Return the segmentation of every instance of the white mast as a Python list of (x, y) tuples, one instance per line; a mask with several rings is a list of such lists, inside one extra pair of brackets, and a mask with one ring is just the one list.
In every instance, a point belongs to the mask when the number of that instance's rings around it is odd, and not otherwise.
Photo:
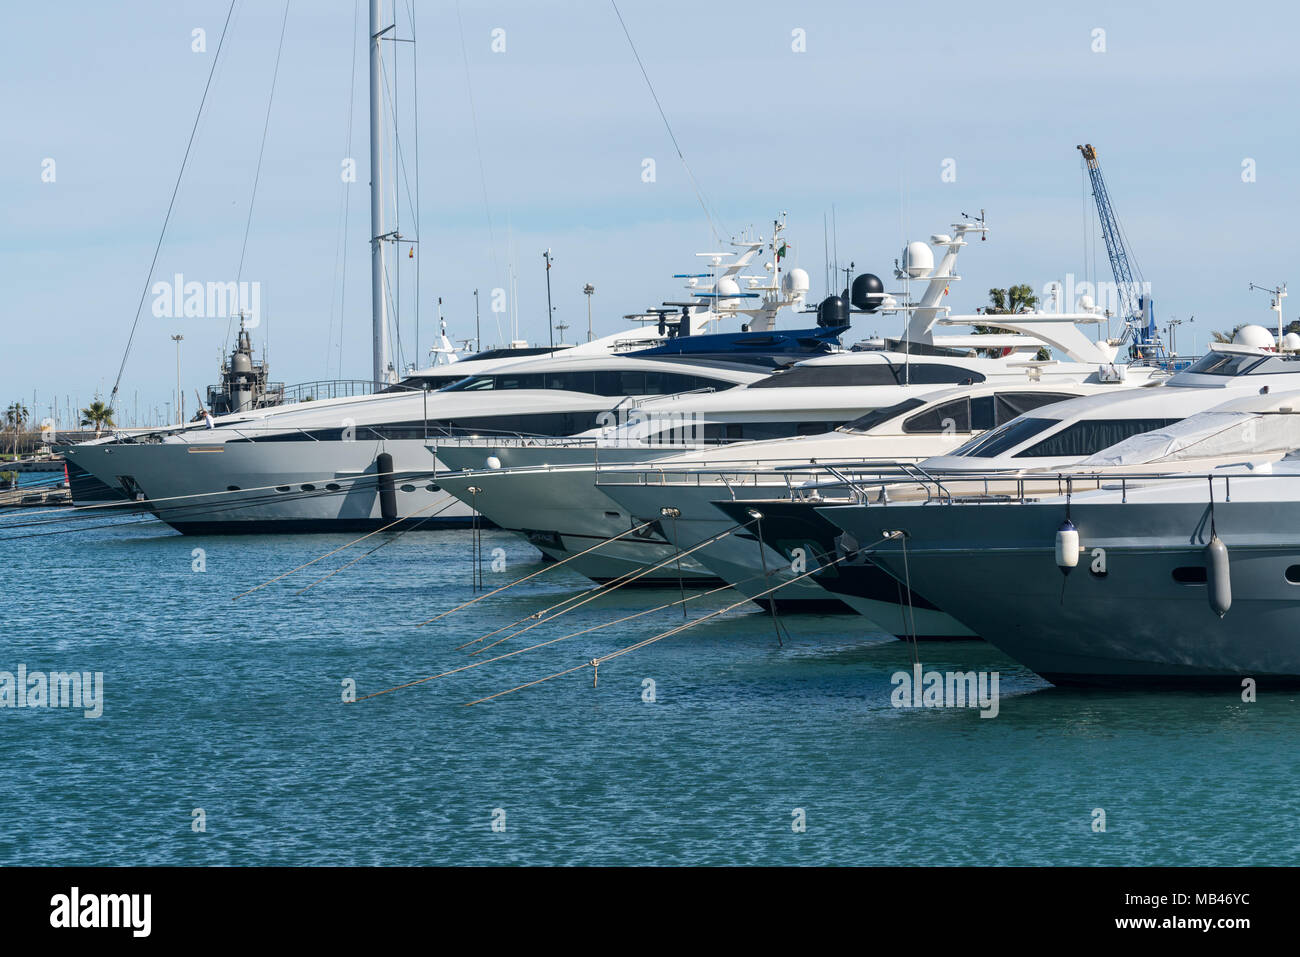
[(384, 218), (382, 116), (381, 35), (391, 27), (380, 27), (382, 0), (370, 0), (369, 26), (370, 44), (370, 189), (371, 205), (373, 368), (373, 378), (376, 383), (389, 381), (389, 355), (384, 274)]

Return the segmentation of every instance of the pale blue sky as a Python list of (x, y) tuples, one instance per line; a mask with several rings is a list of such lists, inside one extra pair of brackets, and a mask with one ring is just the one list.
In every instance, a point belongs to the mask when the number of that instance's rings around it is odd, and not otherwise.
[[(991, 238), (963, 252), (951, 305), (966, 312), (983, 303), (989, 286), (1084, 274), (1085, 207), (1076, 142), (1097, 146), (1116, 207), (1156, 301), (1158, 321), (1197, 315), (1180, 333), (1180, 350), (1242, 320), (1268, 321), (1267, 298), (1246, 286), (1294, 279), (1288, 239), (1300, 189), (1294, 114), (1294, 5), (965, 3), (891, 4), (620, 0), (623, 14), (695, 175), (726, 228), (767, 227), (777, 210), (789, 210), (789, 239), (822, 294), (822, 216), (836, 205), (840, 258), (884, 275), (906, 237), (925, 238), (965, 212), (987, 209)], [(496, 249), (490, 244), (455, 3), (417, 0), (423, 347), (434, 331), (435, 297), (443, 296), (453, 338), (473, 336), (473, 288), (484, 291), (484, 339), (497, 339), (486, 291), (505, 284), (507, 223), (517, 251), (521, 326), (528, 339), (546, 340), (542, 248), (553, 248), (556, 315), (585, 331), (584, 282), (595, 282), (596, 331), (615, 332), (622, 316), (678, 294), (670, 273), (690, 270), (711, 236), (608, 0), (460, 4)], [(22, 398), (43, 417), (53, 394), (81, 399), (111, 388), (227, 6), (227, 0), (8, 5), (0, 63), (4, 232), (0, 238), (0, 400)], [(336, 263), (356, 7), (353, 0), (294, 0), (291, 11), (243, 277), (261, 281), (274, 378), (294, 383), (338, 373), (326, 341), (339, 286)], [(240, 0), (155, 277), (235, 278), (283, 9), (282, 0)], [(147, 301), (118, 405), (160, 406), (174, 394), (174, 333), (184, 333), (184, 387), (190, 394), (214, 379), (225, 322), (153, 318)], [(365, 46), (359, 44), (353, 143), (360, 179), (352, 188), (342, 374), (370, 377)], [(191, 52), (193, 28), (207, 29), (208, 53)], [(641, 182), (642, 158), (657, 160), (657, 182)], [(491, 52), (491, 30), (506, 30), (506, 53)], [(410, 362), (413, 332), (408, 302), (402, 339)], [(943, 159), (956, 160), (957, 182), (940, 181)], [(1242, 183), (1242, 159), (1256, 161), (1257, 182)], [(861, 333), (897, 330), (888, 318), (859, 327)], [(806, 30), (807, 52), (791, 51), (793, 29)], [(56, 160), (56, 182), (40, 181), (44, 158)], [(1106, 30), (1106, 53), (1092, 53), (1094, 28)], [(1099, 278), (1110, 278), (1099, 239)]]

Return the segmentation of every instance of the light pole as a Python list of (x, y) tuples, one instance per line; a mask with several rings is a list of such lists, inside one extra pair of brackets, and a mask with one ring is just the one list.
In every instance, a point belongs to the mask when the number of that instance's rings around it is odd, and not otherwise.
[(184, 425), (184, 419), (183, 412), (184, 406), (184, 400), (183, 393), (181, 389), (181, 371), (180, 344), (183, 339), (183, 335), (172, 335), (171, 338), (176, 344), (177, 366), (177, 396), (178, 424)]
[(583, 291), (588, 300), (588, 342), (593, 341), (592, 320), (592, 315), (591, 298), (595, 290), (594, 284), (588, 283), (584, 285)]

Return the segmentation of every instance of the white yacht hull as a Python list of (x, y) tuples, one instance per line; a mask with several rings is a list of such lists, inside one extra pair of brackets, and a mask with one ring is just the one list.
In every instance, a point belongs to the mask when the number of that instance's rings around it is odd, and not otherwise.
[[(1129, 493), (1127, 502), (1100, 494), (1076, 497), (1070, 509), (1085, 554), (1068, 577), (1054, 564), (1053, 539), (1067, 509), (1064, 502), (962, 506), (932, 505), (826, 509), (822, 514), (861, 537), (884, 523), (909, 533), (907, 561), (898, 542), (875, 551), (876, 561), (948, 610), (1005, 653), (1057, 685), (1211, 684), (1240, 690), (1242, 678), (1293, 684), (1300, 680), (1300, 646), (1295, 625), (1300, 618), (1300, 542), (1296, 538), (1295, 476), (1281, 495), (1282, 481), (1233, 481), (1231, 502), (1217, 501), (1214, 522), (1229, 554), (1231, 605), (1221, 618), (1211, 606), (1205, 580), (1205, 548), (1211, 523), (1204, 482), (1189, 482), (1182, 503)], [(1105, 566), (1095, 564), (1098, 551), (1105, 553)]]
[[(67, 452), (76, 463), (112, 488), (124, 488), (143, 497), (140, 505), (180, 532), (191, 534), (221, 534), (371, 530), (395, 523), (394, 528), (462, 526), (471, 523), (472, 511), (437, 486), (435, 457), (422, 439), (411, 440), (258, 442), (130, 444), (82, 445)], [(392, 456), (395, 514), (384, 515), (376, 458), (383, 451)], [(214, 487), (214, 475), (219, 475), (220, 487)]]
[[(439, 476), (439, 483), (449, 493), (478, 509), (491, 523), (521, 535), (550, 558), (567, 561), (567, 567), (600, 583), (635, 575), (638, 585), (717, 584), (717, 578), (690, 555), (680, 560), (680, 570), (672, 542), (673, 526), (668, 520), (632, 534), (630, 530), (648, 519), (633, 519), (626, 510), (596, 487), (594, 468), (573, 466), (451, 473)], [(689, 544), (684, 530), (680, 541), (684, 550)], [(657, 514), (650, 521), (663, 519)]]

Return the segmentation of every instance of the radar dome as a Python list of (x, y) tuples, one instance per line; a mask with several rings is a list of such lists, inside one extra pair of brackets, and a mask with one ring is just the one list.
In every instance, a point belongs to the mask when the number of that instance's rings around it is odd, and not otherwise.
[(716, 291), (720, 297), (727, 297), (738, 296), (740, 292), (740, 287), (737, 281), (731, 277), (723, 277), (718, 280), (716, 287)]
[(829, 296), (820, 303), (817, 310), (817, 324), (821, 327), (832, 328), (846, 326), (850, 324), (848, 303), (842, 298), (838, 296)]
[(920, 241), (914, 241), (909, 243), (903, 252), (903, 269), (910, 278), (926, 278), (933, 271), (934, 265), (933, 253), (928, 245)]
[(1282, 347), (1284, 351), (1291, 352), (1295, 352), (1300, 351), (1300, 334), (1292, 332), (1285, 335), (1282, 341)]
[(1092, 296), (1085, 294), (1078, 297), (1078, 307), (1081, 312), (1091, 312), (1095, 310), (1096, 306), (1095, 302)]
[(1263, 327), (1255, 324), (1247, 324), (1240, 327), (1236, 332), (1233, 338), (1233, 343), (1263, 349), (1272, 349), (1276, 347), (1276, 342), (1273, 334)]
[(851, 301), (853, 306), (862, 311), (870, 313), (877, 311), (884, 296), (883, 282), (874, 274), (865, 273), (858, 276), (853, 280), (851, 291)]
[(782, 279), (782, 290), (787, 298), (800, 297), (808, 292), (810, 288), (810, 282), (809, 275), (804, 269), (796, 267), (785, 273)]

